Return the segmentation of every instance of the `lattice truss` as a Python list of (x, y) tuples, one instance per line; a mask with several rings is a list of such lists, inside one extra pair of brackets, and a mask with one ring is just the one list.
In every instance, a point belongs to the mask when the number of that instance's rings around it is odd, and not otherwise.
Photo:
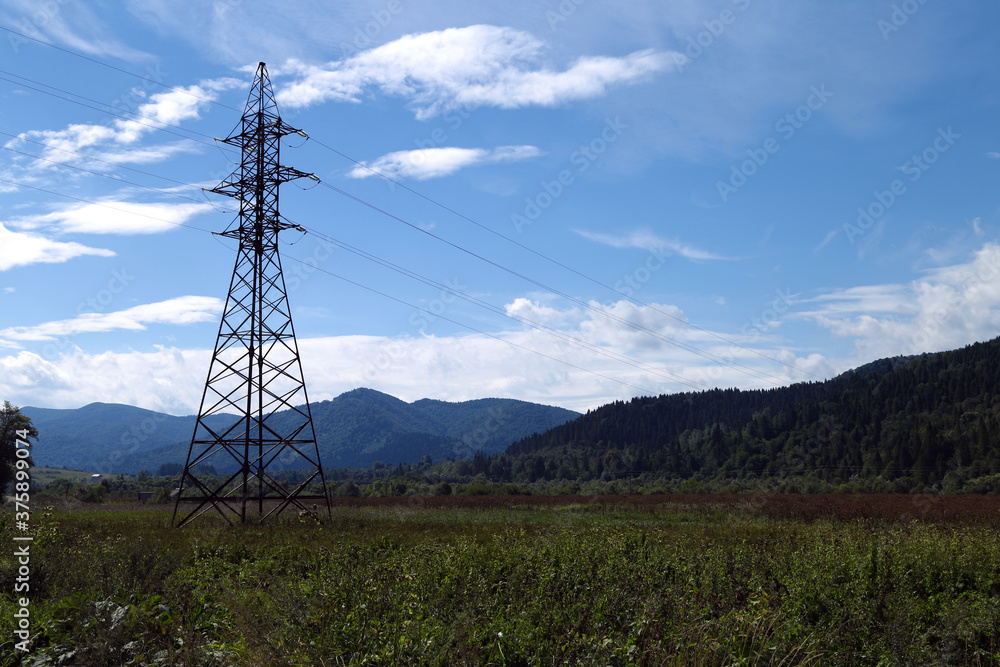
[[(241, 149), (241, 166), (227, 179), (209, 191), (232, 197), (239, 205), (238, 218), (220, 235), (237, 240), (239, 245), (230, 287), (175, 507), (173, 522), (180, 527), (213, 508), (231, 522), (261, 521), (292, 506), (315, 516), (320, 501), (328, 514), (326, 488), (279, 256), (278, 233), (294, 226), (281, 218), (278, 211), (279, 184), (312, 175), (279, 164), (279, 146), (281, 137), (300, 132), (280, 119), (264, 62), (260, 64), (239, 127), (223, 142)], [(268, 473), (269, 469), (304, 470), (298, 483), (285, 486)], [(304, 495), (305, 489), (318, 481), (323, 495)], [(182, 503), (193, 503), (193, 509), (179, 512)], [(209, 464), (223, 475), (209, 475)]]

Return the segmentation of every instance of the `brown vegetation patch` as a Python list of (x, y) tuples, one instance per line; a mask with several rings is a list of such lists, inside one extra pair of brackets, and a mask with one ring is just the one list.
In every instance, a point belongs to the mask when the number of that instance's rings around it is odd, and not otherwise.
[(593, 496), (569, 495), (545, 496), (428, 496), (333, 498), (333, 506), (362, 507), (378, 507), (393, 506), (437, 508), (478, 508), (487, 509), (520, 506), (551, 506), (589, 504), (643, 508), (653, 511), (675, 511), (736, 509), (772, 518), (806, 520), (829, 518), (841, 520), (862, 519), (945, 522), (979, 522), (1000, 524), (1000, 495), (864, 494), (851, 495), (829, 494), (804, 495), (792, 494), (674, 494), (670, 495), (615, 495)]

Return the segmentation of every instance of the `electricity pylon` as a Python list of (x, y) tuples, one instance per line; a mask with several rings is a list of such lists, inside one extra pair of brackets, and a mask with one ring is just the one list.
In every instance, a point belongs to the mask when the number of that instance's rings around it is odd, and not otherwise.
[[(230, 522), (259, 522), (292, 506), (315, 517), (319, 500), (329, 516), (325, 483), (280, 261), (277, 234), (294, 226), (281, 218), (278, 211), (279, 184), (312, 175), (279, 164), (280, 137), (301, 132), (284, 123), (278, 113), (265, 64), (260, 62), (239, 127), (223, 143), (241, 148), (241, 166), (227, 179), (209, 191), (234, 198), (240, 207), (237, 219), (221, 236), (237, 240), (240, 245), (195, 428), (176, 500), (172, 523), (181, 527), (213, 508)], [(277, 468), (301, 471), (299, 483), (285, 485), (269, 474)], [(306, 488), (318, 481), (323, 495), (305, 495)], [(194, 504), (189, 512), (178, 514), (182, 502)], [(210, 465), (220, 474), (210, 474)]]

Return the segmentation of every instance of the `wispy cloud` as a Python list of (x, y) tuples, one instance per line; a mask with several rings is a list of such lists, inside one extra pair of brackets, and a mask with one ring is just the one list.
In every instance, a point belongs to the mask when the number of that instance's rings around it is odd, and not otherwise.
[(842, 229), (838, 227), (834, 229), (827, 233), (823, 240), (814, 250), (814, 252), (817, 252), (826, 246), (842, 232)]
[[(133, 62), (141, 62), (151, 59), (150, 55), (139, 50), (126, 46), (113, 36), (105, 24), (87, 3), (56, 2), (40, 6), (35, 0), (5, 0), (0, 6), (0, 16), (4, 23), (20, 33), (45, 41), (50, 41), (93, 56), (118, 58)], [(17, 35), (9, 35), (4, 40), (16, 53), (34, 46), (35, 42)]]
[(603, 96), (611, 86), (636, 82), (657, 73), (671, 70), (679, 60), (666, 52), (643, 50), (622, 57), (582, 56), (563, 70), (552, 70), (543, 65), (546, 44), (529, 33), (508, 27), (474, 25), (466, 27), (409, 35), (344, 60), (316, 66), (292, 60), (282, 68), (298, 77), (295, 82), (282, 88), (278, 95), (279, 104), (291, 108), (303, 107), (329, 100), (359, 102), (367, 88), (374, 87), (387, 94), (409, 98), (419, 120), (429, 118), (454, 108), (488, 106), (510, 109), (533, 106), (556, 106), (572, 101)]
[(364, 178), (378, 174), (394, 178), (412, 178), (420, 180), (446, 176), (464, 168), (479, 165), (521, 161), (539, 156), (542, 152), (535, 146), (503, 146), (493, 149), (445, 147), (392, 152), (377, 159), (371, 163), (355, 167), (348, 175), (353, 178)]
[[(113, 147), (108, 150), (92, 155), (97, 159), (114, 165), (141, 164), (161, 162), (181, 154), (196, 152), (200, 148), (188, 142), (173, 142), (151, 146), (135, 147), (128, 150), (121, 150)], [(88, 161), (87, 168), (93, 170), (101, 170), (102, 164)], [(104, 165), (108, 168), (112, 165)]]
[(1000, 327), (1000, 244), (987, 243), (965, 263), (930, 270), (920, 279), (909, 283), (862, 286), (832, 291), (798, 303), (816, 305), (810, 310), (799, 310), (794, 317), (811, 319), (837, 336), (853, 339), (862, 360), (901, 354), (911, 354), (955, 348), (972, 341), (993, 338)]
[(659, 236), (647, 228), (622, 234), (608, 234), (583, 230), (575, 230), (577, 234), (596, 242), (616, 248), (634, 248), (641, 249), (667, 256), (676, 255), (693, 260), (726, 260), (733, 259), (704, 250), (675, 239), (667, 239)]
[(185, 296), (159, 302), (142, 305), (111, 313), (83, 313), (74, 318), (29, 326), (12, 327), (0, 330), (0, 337), (12, 341), (50, 341), (62, 336), (69, 336), (88, 333), (105, 333), (118, 330), (142, 331), (150, 324), (164, 324), (185, 325), (215, 320), (224, 307), (224, 301), (213, 297)]
[(9, 230), (0, 222), (0, 271), (5, 271), (15, 267), (43, 263), (62, 263), (79, 256), (92, 255), (106, 257), (114, 256), (114, 252), (110, 250), (90, 247), (74, 242), (65, 242), (55, 241), (38, 234), (27, 232), (17, 232)]
[(907, 300), (908, 286), (898, 284), (883, 284), (877, 285), (859, 286), (832, 291), (813, 298), (803, 298), (796, 301), (797, 305), (809, 307), (814, 303), (817, 307), (812, 310), (798, 310), (797, 317), (815, 317), (881, 313), (909, 313), (916, 312), (916, 306)]
[(34, 229), (45, 228), (61, 233), (118, 234), (152, 234), (172, 230), (199, 214), (216, 210), (212, 204), (184, 203), (179, 204), (161, 203), (143, 203), (106, 199), (99, 202), (69, 205), (50, 213), (21, 217), (7, 223), (22, 229)]
[(29, 148), (43, 143), (45, 147), (40, 155), (43, 161), (21, 158), (20, 162), (33, 169), (52, 169), (55, 163), (76, 163), (84, 159), (79, 154), (92, 155), (100, 159), (120, 163), (138, 162), (147, 163), (166, 159), (191, 148), (184, 143), (173, 142), (157, 147), (137, 146), (140, 139), (160, 128), (175, 125), (199, 118), (202, 109), (216, 99), (219, 92), (244, 83), (230, 77), (203, 81), (199, 84), (151, 95), (148, 101), (137, 106), (135, 113), (139, 118), (115, 120), (107, 124), (72, 124), (60, 130), (30, 130), (7, 142), (5, 146), (13, 148)]

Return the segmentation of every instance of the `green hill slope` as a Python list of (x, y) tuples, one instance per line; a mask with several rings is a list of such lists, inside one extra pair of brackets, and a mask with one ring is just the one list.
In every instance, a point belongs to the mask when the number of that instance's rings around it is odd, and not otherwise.
[[(434, 460), (468, 458), (477, 451), (496, 453), (524, 436), (540, 432), (579, 416), (570, 410), (509, 399), (491, 398), (455, 403), (425, 399), (410, 404), (372, 389), (356, 389), (331, 400), (310, 405), (321, 457), (325, 468), (367, 467), (377, 460), (386, 464), (415, 463), (427, 454)], [(22, 409), (38, 429), (41, 436), (33, 454), (38, 465), (130, 473), (145, 469), (155, 473), (162, 464), (184, 464), (194, 425), (195, 417), (177, 417), (124, 405), (96, 403), (74, 410), (57, 410), (27, 407)], [(235, 418), (223, 415), (212, 418), (216, 427)], [(285, 418), (280, 412), (273, 417), (279, 429)], [(215, 466), (222, 471), (229, 468), (221, 458)]]
[(649, 473), (675, 478), (724, 478), (810, 476), (830, 482), (882, 478), (891, 490), (909, 490), (945, 482), (947, 477), (969, 479), (1000, 473), (1000, 338), (958, 350), (875, 362), (827, 381), (756, 391), (722, 390), (641, 398), (605, 405), (574, 421), (515, 443), (499, 459), (505, 478), (515, 481), (567, 478), (581, 479)]

